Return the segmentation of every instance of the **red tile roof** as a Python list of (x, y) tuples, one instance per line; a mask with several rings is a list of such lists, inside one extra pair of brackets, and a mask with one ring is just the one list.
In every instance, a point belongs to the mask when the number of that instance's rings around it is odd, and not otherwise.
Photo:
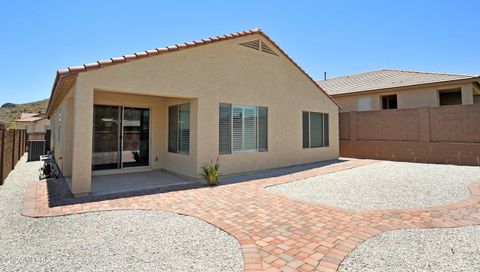
[(258, 28), (251, 30), (228, 34), (184, 43), (155, 49), (122, 56), (85, 64), (78, 66), (71, 66), (57, 71), (57, 73), (52, 90), (49, 103), (47, 110), (47, 115), (49, 115), (52, 101), (57, 91), (59, 84), (65, 77), (75, 75), (79, 73), (109, 66), (143, 58), (154, 56), (171, 52), (209, 44), (221, 41), (257, 34), (262, 36), (275, 46), (276, 50), (277, 49), (308, 78), (338, 106), (334, 99), (329, 96), (312, 78), (269, 37)]

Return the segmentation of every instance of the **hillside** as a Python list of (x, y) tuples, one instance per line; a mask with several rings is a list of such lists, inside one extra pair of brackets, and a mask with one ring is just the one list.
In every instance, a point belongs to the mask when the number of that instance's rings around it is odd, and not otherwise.
[(0, 108), (0, 120), (11, 122), (19, 118), (22, 112), (29, 112), (33, 113), (40, 112), (45, 113), (48, 105), (48, 99), (38, 101), (22, 104), (4, 103)]

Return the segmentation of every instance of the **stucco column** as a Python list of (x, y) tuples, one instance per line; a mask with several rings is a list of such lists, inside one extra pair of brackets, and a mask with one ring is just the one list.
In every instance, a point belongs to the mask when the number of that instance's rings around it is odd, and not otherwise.
[(464, 86), (463, 85), (461, 93), (462, 99), (462, 104), (465, 105), (469, 104), (473, 104), (473, 88), (472, 84), (469, 84)]
[(64, 135), (64, 144), (63, 151), (64, 149), (63, 162), (63, 170), (62, 168), (63, 175), (67, 177), (72, 175), (72, 150), (73, 136), (74, 114), (74, 100), (73, 95), (66, 98), (67, 103), (66, 104), (66, 113), (64, 119), (65, 124)]
[(72, 156), (72, 182), (71, 186), (73, 195), (77, 197), (88, 195), (91, 191), (92, 159), (92, 146), (93, 124), (93, 103), (94, 99), (93, 94), (93, 89), (89, 88), (83, 88), (79, 86), (77, 80), (77, 85), (73, 91), (73, 95), (74, 99), (73, 104), (73, 133)]

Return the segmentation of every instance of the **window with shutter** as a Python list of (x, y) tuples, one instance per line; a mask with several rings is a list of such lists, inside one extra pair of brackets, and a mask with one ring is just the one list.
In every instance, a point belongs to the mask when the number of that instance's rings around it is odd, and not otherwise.
[(190, 134), (190, 104), (182, 104), (182, 105), (169, 106), (169, 111), (168, 146), (168, 152), (174, 153), (189, 154)]
[(268, 123), (267, 108), (261, 107), (237, 105), (233, 105), (224, 103), (220, 103), (219, 110), (219, 154), (229, 154), (233, 152), (258, 151), (267, 151)]
[(221, 103), (219, 109), (219, 154), (231, 154), (232, 143), (231, 139), (232, 123), (231, 121), (232, 117), (232, 108), (231, 104)]
[(179, 114), (178, 112), (179, 117), (178, 122), (178, 152), (184, 154), (189, 154), (190, 132), (190, 104), (183, 104), (178, 107), (179, 109)]
[(258, 123), (257, 121), (258, 129), (258, 151), (262, 152), (267, 151), (268, 141), (268, 122), (267, 117), (268, 113), (266, 107), (259, 107), (257, 108), (258, 112)]
[(307, 112), (302, 112), (303, 140), (303, 148), (308, 148), (325, 147), (329, 146), (329, 116), (327, 113)]

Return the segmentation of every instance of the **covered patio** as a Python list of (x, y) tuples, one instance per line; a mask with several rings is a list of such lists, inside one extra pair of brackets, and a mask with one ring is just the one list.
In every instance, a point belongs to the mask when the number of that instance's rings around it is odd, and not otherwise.
[(134, 193), (139, 191), (163, 189), (167, 191), (180, 189), (184, 187), (198, 187), (206, 184), (200, 180), (180, 175), (164, 170), (150, 170), (152, 171), (147, 171), (127, 173), (123, 173), (104, 175), (92, 175), (92, 187), (91, 196), (97, 196), (130, 192)]

